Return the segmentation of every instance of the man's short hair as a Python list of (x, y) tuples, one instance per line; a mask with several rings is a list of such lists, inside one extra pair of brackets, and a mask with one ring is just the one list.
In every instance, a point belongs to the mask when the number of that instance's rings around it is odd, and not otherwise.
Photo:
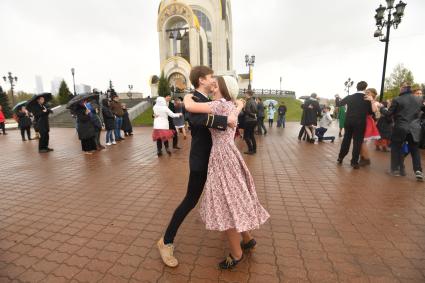
[(368, 85), (367, 82), (363, 81), (360, 81), (357, 85), (357, 91), (365, 91)]
[(311, 96), (313, 98), (317, 98), (317, 94), (316, 93), (312, 93)]
[(255, 94), (254, 93), (252, 90), (247, 90), (246, 92), (246, 96), (247, 95), (251, 97)]
[(190, 80), (195, 89), (199, 88), (200, 84), (199, 82), (200, 78), (204, 78), (208, 75), (212, 75), (214, 72), (212, 69), (206, 66), (195, 66), (197, 67), (193, 67), (190, 74)]

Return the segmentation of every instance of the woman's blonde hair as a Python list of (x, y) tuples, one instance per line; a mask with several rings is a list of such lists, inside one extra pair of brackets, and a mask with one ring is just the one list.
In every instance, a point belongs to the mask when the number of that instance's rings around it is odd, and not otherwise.
[(368, 92), (370, 92), (375, 100), (376, 96), (377, 98), (377, 90), (374, 88), (369, 88), (365, 91)]

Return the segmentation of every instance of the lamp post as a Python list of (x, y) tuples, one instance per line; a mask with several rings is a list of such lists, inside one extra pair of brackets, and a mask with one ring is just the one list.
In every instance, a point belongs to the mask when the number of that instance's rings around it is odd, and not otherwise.
[(252, 67), (254, 66), (255, 62), (255, 55), (253, 55), (250, 57), (249, 55), (245, 55), (245, 62), (247, 67), (249, 67), (249, 81), (248, 90), (251, 90), (252, 88), (251, 84), (252, 78)]
[(280, 84), (279, 95), (283, 94), (282, 93), (282, 77), (280, 77)]
[(75, 79), (75, 68), (71, 68), (71, 72), (73, 77), (73, 82), (74, 96), (76, 96), (76, 92)]
[[(390, 35), (390, 30), (392, 25), (396, 30), (401, 22), (401, 20), (404, 15), (404, 11), (406, 4), (401, 1), (394, 7), (395, 0), (386, 0), (387, 4), (387, 8), (381, 5), (376, 9), (376, 13), (375, 17), (377, 29), (374, 34), (374, 37), (378, 37), (381, 42), (385, 42), (385, 48), (383, 68), (380, 95), (380, 100), (382, 103), (384, 93), (384, 89), (386, 68)], [(388, 12), (387, 20), (385, 20), (385, 12)], [(386, 34), (385, 36), (382, 29), (386, 28)], [(392, 9), (396, 9), (394, 13), (392, 13)]]
[(350, 79), (352, 78), (348, 78), (348, 80), (344, 83), (345, 87), (345, 90), (347, 93), (348, 96), (350, 93), (349, 91), (352, 86), (353, 86), (354, 83), (355, 82)]
[(128, 85), (129, 91), (127, 94), (127, 95), (131, 101), (132, 98), (132, 95), (133, 85)]
[(3, 76), (3, 78), (6, 83), (8, 80), (11, 86), (11, 90), (12, 100), (13, 107), (15, 105), (14, 90), (15, 83), (17, 82), (18, 78), (15, 76), (13, 77), (11, 72), (8, 72), (8, 76)]

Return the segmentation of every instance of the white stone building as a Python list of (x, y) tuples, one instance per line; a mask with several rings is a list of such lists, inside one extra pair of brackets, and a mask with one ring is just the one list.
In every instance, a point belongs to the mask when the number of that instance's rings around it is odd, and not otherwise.
[[(171, 85), (181, 90), (187, 89), (191, 87), (189, 76), (192, 66), (203, 65), (211, 67), (217, 75), (231, 75), (236, 77), (236, 73), (233, 69), (233, 37), (231, 0), (161, 0), (158, 10), (157, 28), (159, 39), (161, 69)], [(152, 96), (155, 96), (156, 82), (156, 78), (150, 81), (152, 89)]]

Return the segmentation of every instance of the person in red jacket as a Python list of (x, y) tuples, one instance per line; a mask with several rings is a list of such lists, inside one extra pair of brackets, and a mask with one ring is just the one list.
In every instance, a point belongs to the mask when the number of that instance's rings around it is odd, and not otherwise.
[(2, 111), (2, 107), (0, 104), (0, 129), (2, 130), (3, 134), (3, 135), (7, 135), (6, 131), (5, 130), (5, 116), (3, 112)]

